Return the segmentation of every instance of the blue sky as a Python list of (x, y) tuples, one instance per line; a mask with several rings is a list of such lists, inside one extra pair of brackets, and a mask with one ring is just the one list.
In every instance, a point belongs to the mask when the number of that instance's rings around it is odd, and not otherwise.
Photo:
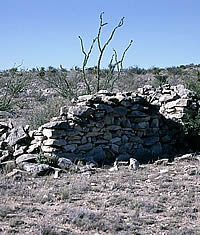
[[(130, 40), (134, 40), (134, 43), (127, 53), (124, 62), (124, 67), (136, 66), (147, 68), (155, 66), (162, 67), (166, 67), (192, 63), (196, 64), (200, 63), (200, 0), (108, 0), (101, 0), (101, 1), (89, 0), (1, 0), (0, 5), (0, 70), (11, 68), (14, 64), (19, 65), (23, 59), (23, 68), (44, 67), (52, 66), (57, 68), (61, 64), (68, 69), (77, 66), (81, 67), (83, 58), (78, 37), (79, 34), (83, 39), (86, 49), (88, 49), (92, 40), (96, 35), (98, 29), (100, 12), (104, 11), (104, 21), (110, 23), (104, 27), (102, 34), (102, 43), (124, 15), (125, 18), (124, 25), (118, 29), (113, 40), (107, 50), (102, 62), (102, 66), (107, 67), (113, 48), (117, 50), (119, 57), (127, 46)], [(98, 52), (96, 48), (91, 57), (88, 66), (96, 66)]]

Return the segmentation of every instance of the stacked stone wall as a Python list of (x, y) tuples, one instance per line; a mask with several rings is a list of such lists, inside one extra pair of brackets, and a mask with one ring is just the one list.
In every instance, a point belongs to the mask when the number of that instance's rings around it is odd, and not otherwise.
[(34, 138), (28, 152), (34, 151), (38, 146), (44, 154), (50, 156), (54, 155), (71, 159), (71, 160), (82, 159), (89, 161), (93, 160), (97, 162), (110, 162), (116, 159), (123, 160), (133, 157), (142, 161), (149, 161), (153, 158), (160, 158), (167, 154), (173, 154), (179, 145), (185, 145), (182, 133), (182, 123), (186, 112), (197, 110), (199, 105), (197, 97), (193, 93), (181, 86), (171, 87), (167, 85), (157, 89), (147, 86), (137, 91), (139, 92), (110, 93), (106, 91), (101, 91), (94, 95), (87, 95), (81, 96), (75, 101), (73, 106), (61, 108), (60, 117), (54, 118), (54, 120), (42, 126), (34, 134)]
[(184, 118), (191, 112), (194, 116), (198, 111), (200, 104), (199, 100), (196, 94), (186, 89), (182, 85), (174, 86), (165, 85), (158, 88), (147, 86), (141, 88), (136, 92), (110, 93), (106, 91), (101, 91), (96, 94), (80, 96), (74, 101), (74, 105), (61, 108), (60, 116), (54, 118), (49, 122), (41, 126), (38, 130), (28, 131), (28, 127), (17, 127), (9, 131), (9, 127), (2, 123), (2, 137), (1, 145), (5, 147), (2, 153), (2, 157), (8, 155), (5, 149), (10, 149), (14, 157), (18, 157), (24, 154), (43, 154), (50, 157), (63, 157), (74, 161), (82, 159), (88, 162), (92, 161), (101, 164), (111, 163), (117, 160), (127, 160), (131, 158), (135, 158), (142, 162), (147, 162), (157, 158), (170, 157), (182, 148), (188, 147), (183, 134), (183, 128)]

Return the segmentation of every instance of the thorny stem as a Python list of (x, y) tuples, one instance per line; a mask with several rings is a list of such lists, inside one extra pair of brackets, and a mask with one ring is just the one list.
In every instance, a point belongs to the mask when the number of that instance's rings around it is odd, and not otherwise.
[(97, 64), (97, 93), (100, 89), (100, 75), (101, 59), (102, 61), (103, 54), (106, 48), (112, 39), (114, 35), (116, 30), (123, 25), (124, 21), (124, 17), (122, 17), (119, 23), (112, 31), (109, 38), (108, 39), (103, 46), (103, 48), (101, 45), (100, 38), (102, 27), (103, 27), (109, 23), (103, 23), (103, 16), (104, 12), (103, 11), (100, 15), (100, 24), (97, 37), (98, 47), (100, 52)]
[(88, 82), (86, 77), (86, 73), (85, 69), (89, 59), (91, 53), (95, 43), (97, 39), (98, 38), (94, 38), (91, 45), (89, 50), (88, 53), (86, 53), (84, 47), (82, 38), (79, 36), (80, 41), (81, 45), (81, 49), (83, 54), (84, 54), (84, 58), (82, 68), (83, 74), (83, 78), (87, 88), (87, 91), (90, 95), (91, 93), (91, 91), (90, 86)]

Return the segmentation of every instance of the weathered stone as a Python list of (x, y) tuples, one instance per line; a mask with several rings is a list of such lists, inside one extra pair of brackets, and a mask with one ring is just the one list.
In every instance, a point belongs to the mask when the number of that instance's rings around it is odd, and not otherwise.
[(154, 162), (155, 165), (160, 165), (167, 166), (169, 162), (169, 159), (160, 159)]
[(68, 152), (74, 152), (77, 148), (77, 144), (68, 144), (64, 146), (64, 149)]
[(112, 115), (105, 115), (104, 120), (104, 124), (106, 125), (110, 125), (114, 124), (114, 116)]
[(139, 137), (137, 136), (131, 136), (129, 139), (130, 142), (135, 143), (143, 144), (143, 140)]
[(132, 105), (129, 101), (125, 100), (122, 100), (120, 104), (123, 106), (127, 107), (128, 108), (132, 106)]
[[(19, 177), (21, 180), (22, 173), (23, 173), (25, 172), (19, 169), (13, 169), (12, 171), (6, 174), (6, 177), (12, 177), (17, 175), (17, 173)], [(14, 182), (16, 180), (16, 176), (15, 178)]]
[(57, 151), (57, 148), (56, 147), (48, 146), (41, 145), (41, 149), (43, 152), (52, 153)]
[(65, 138), (69, 141), (67, 142), (74, 141), (79, 141), (77, 143), (81, 143), (80, 139), (81, 141), (82, 137), (80, 136), (69, 136)]
[(89, 137), (96, 137), (100, 135), (103, 135), (104, 133), (100, 131), (99, 132), (95, 132), (91, 131), (92, 132), (89, 132), (84, 136)]
[(92, 99), (93, 99), (93, 95), (83, 95), (78, 97), (78, 102), (88, 101)]
[(137, 104), (137, 103), (141, 104), (146, 103), (146, 101), (143, 97), (139, 96), (135, 97), (135, 96), (134, 92), (132, 95), (133, 99), (132, 97), (131, 102), (133, 105), (134, 103)]
[(92, 143), (88, 143), (88, 144), (81, 145), (77, 148), (81, 151), (88, 151), (92, 149), (93, 145)]
[(13, 128), (10, 133), (7, 139), (7, 142), (9, 146), (12, 146), (20, 142), (21, 141), (23, 141), (29, 137), (22, 126), (18, 126), (20, 127)]
[(127, 153), (131, 152), (132, 148), (134, 144), (132, 143), (128, 143), (130, 142), (126, 143), (122, 145), (120, 145), (119, 149), (119, 153), (124, 153), (129, 152)]
[(109, 125), (111, 126), (107, 126), (107, 130), (114, 131), (120, 130), (121, 128), (121, 126), (113, 125)]
[(48, 146), (56, 146), (60, 147), (61, 146), (65, 146), (66, 144), (66, 140), (62, 139), (48, 139), (43, 141), (43, 145)]
[(148, 128), (144, 130), (143, 135), (143, 136), (147, 137), (154, 136), (158, 137), (159, 135), (159, 128)]
[(159, 100), (159, 102), (162, 102), (160, 103), (165, 102), (173, 101), (175, 99), (176, 95), (176, 94), (171, 95), (169, 94), (170, 95), (166, 94), (162, 96), (161, 96)]
[(146, 113), (139, 111), (132, 111), (129, 115), (128, 113), (128, 117), (145, 117), (148, 115)]
[(1, 162), (2, 162), (9, 158), (10, 154), (9, 150), (5, 150), (1, 151), (0, 163)]
[(34, 174), (32, 175), (37, 176), (44, 175), (50, 168), (50, 166), (46, 164), (32, 163), (27, 162), (23, 162), (19, 165), (21, 165), (21, 168), (29, 173)]
[(57, 162), (57, 166), (61, 168), (61, 169), (70, 170), (68, 169), (72, 168), (73, 164), (71, 160), (66, 158), (59, 158)]
[(159, 143), (154, 144), (151, 148), (151, 149), (153, 156), (159, 156), (162, 152), (162, 145)]
[(145, 146), (149, 146), (153, 145), (158, 142), (159, 142), (159, 137), (146, 137), (142, 140), (145, 142), (143, 142)]
[(67, 123), (69, 122), (63, 121), (53, 121), (55, 122), (50, 122), (43, 125), (42, 128), (42, 129), (46, 128), (47, 129), (58, 129), (58, 130), (62, 129), (66, 130), (70, 128), (69, 124)]
[(200, 159), (195, 156), (191, 153), (187, 154), (185, 154), (180, 157), (177, 157), (173, 160), (176, 162), (191, 162), (195, 161), (199, 162), (200, 160)]
[(95, 104), (96, 108), (96, 110), (103, 110), (107, 112), (108, 113), (113, 113), (114, 111), (112, 107), (108, 105), (104, 104)]
[(125, 135), (123, 135), (122, 138), (122, 143), (124, 144), (128, 142), (129, 138)]
[(114, 110), (114, 115), (118, 117), (121, 116), (125, 116), (127, 113), (127, 109), (126, 108), (122, 106), (117, 106), (119, 107), (115, 107)]
[(43, 136), (47, 137), (48, 138), (59, 138), (65, 136), (66, 136), (66, 132), (65, 130), (51, 129), (44, 128), (43, 131)]
[(159, 126), (159, 120), (157, 117), (155, 120), (154, 118), (151, 122), (150, 127), (153, 128), (158, 128)]
[(27, 150), (26, 149), (26, 153), (33, 153), (35, 151), (39, 150), (39, 149), (41, 145), (41, 143), (34, 143), (36, 144), (31, 144)]
[(20, 164), (21, 162), (32, 161), (36, 160), (38, 156), (37, 154), (24, 154), (16, 158), (16, 164)]
[(86, 136), (83, 136), (81, 140), (81, 144), (86, 144), (87, 142), (88, 141)]
[(15, 150), (13, 154), (14, 157), (16, 157), (22, 154), (24, 154), (27, 148), (27, 146), (22, 146), (16, 149)]
[[(3, 129), (1, 128), (5, 129), (9, 129), (9, 125), (5, 122), (1, 122), (0, 120), (0, 128)], [(2, 112), (1, 110), (0, 112)]]
[(68, 108), (70, 107), (66, 106), (64, 106), (60, 108), (60, 116), (67, 116)]
[(100, 90), (96, 93), (100, 94), (105, 95), (111, 95), (111, 93), (107, 90)]
[(90, 108), (92, 107), (86, 106), (70, 106), (69, 109), (69, 113), (73, 114), (75, 116), (81, 117), (80, 116), (84, 118), (87, 117), (91, 116), (94, 112), (94, 109)]
[(137, 170), (138, 169), (140, 164), (139, 163), (136, 159), (132, 158), (130, 158), (129, 162), (130, 160), (129, 168), (132, 170)]
[(103, 110), (97, 110), (94, 115), (97, 121), (104, 119), (105, 113), (105, 111)]
[(122, 153), (124, 154), (120, 154), (116, 159), (116, 161), (128, 161), (130, 159), (130, 155), (126, 153)]
[(149, 122), (139, 122), (141, 123), (133, 124), (132, 123), (132, 128), (136, 130), (139, 129), (145, 129), (149, 128)]
[(134, 123), (147, 122), (152, 118), (149, 116), (145, 116), (147, 117), (139, 117), (135, 118), (134, 116), (134, 118), (130, 118), (130, 121)]
[(104, 134), (103, 138), (106, 140), (110, 141), (112, 138), (112, 134), (110, 132), (106, 131)]
[(167, 136), (163, 136), (161, 139), (161, 142), (164, 143), (169, 143), (171, 141), (171, 137), (169, 135), (165, 135)]
[(101, 163), (105, 161), (106, 160), (106, 156), (105, 152), (102, 147), (98, 146), (100, 147), (96, 147), (91, 150), (91, 151), (86, 154), (86, 160), (88, 160), (88, 161), (92, 159), (93, 160), (98, 163)]
[(119, 146), (115, 144), (112, 144), (111, 146), (111, 150), (115, 153), (119, 153)]
[(110, 140), (112, 144), (120, 144), (121, 142), (121, 138), (120, 137), (116, 137)]
[(143, 105), (139, 104), (135, 104), (129, 108), (133, 111), (139, 111), (144, 112), (148, 110), (149, 108)]
[(95, 141), (91, 141), (94, 142), (96, 144), (108, 144), (110, 142), (108, 140), (100, 139), (99, 139)]

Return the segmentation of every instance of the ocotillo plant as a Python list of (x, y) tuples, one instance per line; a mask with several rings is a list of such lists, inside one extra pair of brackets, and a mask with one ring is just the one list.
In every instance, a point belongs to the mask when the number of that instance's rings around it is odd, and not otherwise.
[[(110, 43), (113, 38), (116, 31), (119, 28), (124, 24), (124, 17), (122, 17), (117, 26), (112, 30), (110, 35), (105, 43), (102, 46), (101, 39), (102, 28), (108, 24), (103, 22), (103, 16), (104, 12), (103, 11), (100, 15), (100, 22), (97, 35), (92, 41), (91, 45), (88, 52), (86, 52), (84, 47), (83, 40), (80, 35), (79, 37), (81, 46), (81, 49), (84, 56), (82, 67), (83, 80), (84, 80), (86, 87), (87, 93), (90, 94), (94, 91), (94, 92), (98, 91), (97, 92), (101, 89), (106, 89), (110, 88), (112, 91), (115, 81), (118, 79), (123, 68), (123, 62), (126, 53), (130, 47), (133, 41), (131, 40), (128, 46), (124, 51), (120, 60), (118, 60), (117, 52), (114, 48), (108, 68), (108, 73), (106, 79), (102, 85), (101, 82), (101, 64), (102, 60), (105, 50)], [(87, 69), (87, 65), (91, 54), (95, 44), (96, 42), (99, 52), (99, 54), (97, 59), (96, 74), (96, 87), (92, 88), (87, 78), (87, 72), (86, 74)], [(117, 71), (117, 75), (115, 78), (114, 75), (115, 69)]]

